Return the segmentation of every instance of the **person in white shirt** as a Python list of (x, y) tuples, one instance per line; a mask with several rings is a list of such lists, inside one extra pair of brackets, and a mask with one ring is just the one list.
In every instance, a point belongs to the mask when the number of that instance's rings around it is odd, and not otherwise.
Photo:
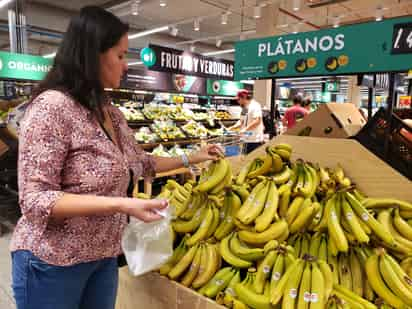
[(236, 99), (242, 108), (242, 114), (240, 120), (233, 126), (228, 129), (231, 130), (235, 130), (240, 129), (240, 133), (245, 134), (245, 141), (246, 153), (250, 153), (255, 149), (263, 144), (264, 130), (262, 115), (262, 109), (260, 103), (253, 99), (251, 93), (247, 90), (240, 90), (237, 95)]

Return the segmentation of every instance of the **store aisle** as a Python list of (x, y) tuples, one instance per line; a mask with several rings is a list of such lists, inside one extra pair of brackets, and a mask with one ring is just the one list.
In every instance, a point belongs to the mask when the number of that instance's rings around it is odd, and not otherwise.
[(11, 232), (7, 232), (0, 237), (0, 309), (16, 309), (12, 295), (11, 284), (11, 264), (10, 255), (8, 247), (11, 237)]

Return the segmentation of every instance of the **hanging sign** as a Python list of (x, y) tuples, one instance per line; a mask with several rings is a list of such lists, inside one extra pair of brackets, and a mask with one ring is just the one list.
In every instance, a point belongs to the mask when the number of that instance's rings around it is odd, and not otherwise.
[(143, 64), (151, 70), (165, 72), (190, 75), (207, 78), (211, 78), (225, 80), (233, 80), (234, 76), (234, 62), (232, 61), (208, 57), (198, 54), (180, 50), (154, 45), (150, 45), (141, 51), (141, 57)]
[(45, 76), (52, 68), (52, 60), (39, 56), (35, 56), (23, 54), (19, 54), (4, 52), (0, 52), (0, 78), (7, 79), (32, 80), (42, 80)]
[(410, 31), (411, 17), (406, 17), (373, 22), (316, 31), (236, 42), (235, 63), (235, 80), (304, 76), (349, 74), (379, 72), (392, 72), (409, 70), (412, 57), (410, 49), (412, 45), (412, 35)]

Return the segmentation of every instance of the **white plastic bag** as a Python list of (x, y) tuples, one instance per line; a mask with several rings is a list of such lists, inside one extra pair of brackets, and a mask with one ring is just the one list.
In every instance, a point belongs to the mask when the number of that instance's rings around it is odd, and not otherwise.
[(170, 206), (164, 211), (162, 211), (163, 219), (150, 223), (145, 223), (132, 217), (130, 222), (124, 231), (122, 238), (122, 248), (126, 258), (130, 271), (136, 276), (144, 274), (158, 268), (167, 261), (173, 252), (173, 242), (170, 224), (172, 216)]

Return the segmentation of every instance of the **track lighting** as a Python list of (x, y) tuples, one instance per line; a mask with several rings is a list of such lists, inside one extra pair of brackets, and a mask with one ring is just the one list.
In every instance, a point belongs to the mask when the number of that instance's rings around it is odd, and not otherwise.
[(159, 4), (161, 8), (162, 7), (166, 7), (167, 5), (167, 0), (160, 0)]
[(221, 16), (221, 23), (222, 25), (226, 25), (228, 22), (228, 17), (229, 13), (227, 11), (225, 14), (224, 12)]
[(261, 17), (261, 13), (262, 7), (258, 5), (259, 6), (255, 6), (254, 9), (254, 15), (253, 15), (255, 19), (259, 19)]

